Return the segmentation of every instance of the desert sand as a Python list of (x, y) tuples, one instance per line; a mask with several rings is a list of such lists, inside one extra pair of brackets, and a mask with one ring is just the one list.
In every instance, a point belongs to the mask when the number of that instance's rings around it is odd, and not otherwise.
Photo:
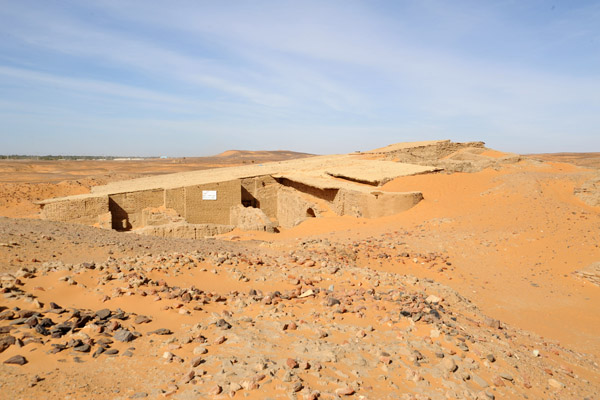
[[(2, 292), (0, 303), (0, 397), (26, 399), (48, 398), (93, 399), (163, 398), (334, 399), (338, 398), (377, 399), (595, 399), (600, 391), (600, 288), (594, 265), (600, 261), (600, 205), (576, 195), (579, 189), (598, 177), (598, 154), (525, 156), (521, 161), (475, 172), (440, 172), (395, 178), (378, 189), (390, 192), (421, 191), (424, 199), (414, 207), (396, 215), (370, 219), (327, 214), (276, 233), (239, 230), (205, 240), (159, 238), (40, 219), (36, 200), (91, 192), (92, 187), (140, 176), (243, 164), (255, 159), (251, 153), (232, 151), (210, 159), (123, 161), (0, 161), (0, 264)], [(258, 163), (295, 157), (293, 155), (263, 154)], [(486, 157), (503, 157), (505, 153), (489, 150)]]

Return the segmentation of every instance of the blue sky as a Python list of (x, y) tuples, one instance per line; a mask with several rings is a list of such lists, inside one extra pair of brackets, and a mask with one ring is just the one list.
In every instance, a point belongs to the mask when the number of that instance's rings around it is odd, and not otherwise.
[(397, 142), (437, 139), (482, 140), (495, 149), (518, 152), (600, 151), (600, 1), (349, 1), (240, 1), (126, 1), (0, 0), (0, 154), (156, 155), (195, 156), (215, 154), (228, 149), (285, 149), (323, 154), (366, 150)]

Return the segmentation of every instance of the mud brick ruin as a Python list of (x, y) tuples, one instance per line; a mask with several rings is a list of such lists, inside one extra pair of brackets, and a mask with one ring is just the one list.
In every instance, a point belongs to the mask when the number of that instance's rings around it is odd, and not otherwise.
[(518, 161), (517, 155), (494, 157), (485, 155), (486, 149), (483, 142), (456, 143), (444, 141), (401, 143), (370, 151), (339, 155), (318, 156), (288, 161), (178, 173), (117, 182), (102, 186), (93, 187), (89, 194), (50, 199), (40, 202), (43, 219), (73, 222), (121, 231), (133, 230), (139, 233), (167, 237), (197, 238), (229, 232), (235, 228), (276, 232), (280, 227), (290, 228), (309, 218), (313, 218), (330, 213), (368, 218), (387, 216), (408, 210), (424, 198), (421, 192), (382, 192), (378, 187), (395, 178), (409, 175), (438, 172), (444, 170), (470, 172), (503, 163)]

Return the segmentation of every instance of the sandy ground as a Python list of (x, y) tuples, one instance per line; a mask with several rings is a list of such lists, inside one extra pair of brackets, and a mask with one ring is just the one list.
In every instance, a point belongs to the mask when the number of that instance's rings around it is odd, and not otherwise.
[[(507, 166), (501, 171), (486, 170), (479, 173), (433, 174), (399, 178), (383, 186), (383, 191), (422, 191), (426, 199), (409, 211), (390, 217), (373, 220), (335, 217), (326, 221), (312, 220), (278, 235), (236, 232), (237, 236), (274, 241), (285, 241), (317, 234), (340, 240), (380, 240), (385, 248), (386, 242), (395, 240), (426, 252), (442, 252), (456, 260), (451, 272), (423, 268), (410, 262), (402, 266), (415, 275), (434, 279), (449, 285), (478, 304), (491, 316), (568, 344), (583, 351), (591, 351), (600, 356), (600, 291), (596, 286), (576, 278), (572, 273), (600, 260), (600, 208), (588, 206), (573, 196), (573, 188), (587, 179), (587, 172), (568, 164), (553, 163), (537, 165), (525, 162), (512, 166)], [(396, 263), (382, 262), (382, 268), (393, 271)]]
[(540, 160), (544, 161), (559, 162), (568, 163), (576, 165), (585, 167), (600, 168), (600, 153), (546, 153), (542, 154), (532, 154), (527, 156), (528, 158)]
[[(152, 238), (29, 219), (0, 219), (0, 268), (13, 274), (3, 278), (4, 296), (0, 302), (0, 339), (9, 336), (19, 339), (0, 354), (2, 361), (21, 354), (27, 359), (26, 365), (0, 365), (1, 398), (226, 398), (368, 398), (595, 399), (600, 391), (600, 287), (573, 274), (600, 259), (600, 207), (590, 207), (573, 195), (573, 190), (597, 171), (561, 162), (527, 160), (495, 170), (489, 169), (476, 173), (432, 174), (398, 178), (382, 186), (385, 191), (422, 191), (425, 199), (413, 209), (394, 216), (370, 220), (330, 215), (313, 219), (277, 234), (235, 231), (214, 240), (196, 241)], [(36, 218), (31, 200), (37, 196), (62, 196), (88, 190), (94, 181), (106, 183), (108, 174), (140, 173), (141, 169), (91, 173), (67, 172), (58, 180), (40, 166), (28, 175), (3, 174), (2, 216)], [(46, 317), (54, 323), (75, 326), (64, 335), (43, 335), (42, 321)], [(121, 342), (122, 329), (132, 334), (132, 341)], [(96, 312), (108, 309), (111, 315), (103, 319)], [(147, 171), (162, 169), (148, 162)], [(593, 154), (583, 164), (594, 165)]]

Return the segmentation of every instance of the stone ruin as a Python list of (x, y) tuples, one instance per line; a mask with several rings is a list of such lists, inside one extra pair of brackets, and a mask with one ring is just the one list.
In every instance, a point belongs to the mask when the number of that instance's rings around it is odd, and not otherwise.
[(308, 219), (330, 214), (370, 218), (392, 215), (409, 209), (424, 198), (421, 192), (386, 192), (378, 190), (379, 186), (400, 176), (437, 172), (446, 169), (453, 171), (476, 170), (504, 162), (515, 162), (519, 156), (509, 155), (501, 158), (482, 155), (486, 150), (482, 142), (456, 143), (445, 141), (402, 143), (363, 153), (321, 156), (279, 162), (195, 171), (141, 178), (94, 187), (89, 194), (50, 199), (39, 202), (43, 219), (85, 224), (120, 231), (134, 231), (138, 233), (164, 237), (199, 238), (225, 233), (235, 229), (276, 232), (281, 228), (290, 228)]

